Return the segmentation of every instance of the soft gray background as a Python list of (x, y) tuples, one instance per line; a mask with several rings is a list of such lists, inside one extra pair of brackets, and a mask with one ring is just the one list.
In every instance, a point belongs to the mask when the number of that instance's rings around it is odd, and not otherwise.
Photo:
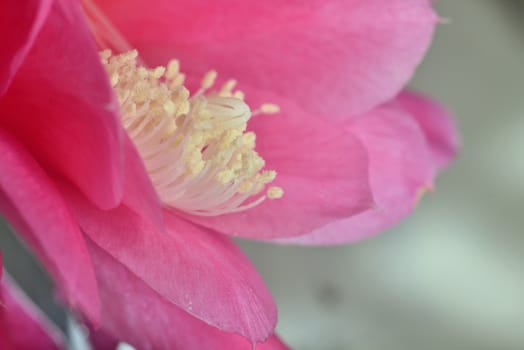
[[(414, 78), (412, 86), (441, 100), (455, 113), (463, 136), (463, 150), (458, 161), (439, 178), (436, 191), (426, 196), (413, 216), (394, 229), (378, 237), (349, 246), (326, 248), (281, 247), (247, 242), (242, 244), (262, 272), (279, 305), (280, 319), (278, 330), (289, 344), (300, 350), (524, 350), (524, 216), (522, 203), (524, 196), (524, 162), (521, 151), (524, 147), (524, 0), (440, 0), (436, 6), (440, 15), (452, 21), (439, 27), (432, 50)], [(63, 327), (65, 323), (63, 312), (52, 305), (48, 284), (36, 276), (43, 274), (35, 263), (20, 263), (20, 249), (7, 233), (6, 227), (0, 226), (0, 239), (7, 267), (54, 320)]]
[(318, 349), (323, 350), (524, 350), (524, 166), (524, 1), (440, 0), (436, 6), (439, 14), (451, 22), (438, 28), (434, 44), (411, 85), (439, 99), (454, 112), (463, 135), (463, 147), (460, 158), (439, 178), (435, 192), (426, 196), (413, 216), (397, 227), (382, 235), (354, 245), (334, 248), (293, 248), (247, 243), (243, 245), (260, 269), (276, 298), (280, 312), (279, 331), (289, 344), (300, 350)]

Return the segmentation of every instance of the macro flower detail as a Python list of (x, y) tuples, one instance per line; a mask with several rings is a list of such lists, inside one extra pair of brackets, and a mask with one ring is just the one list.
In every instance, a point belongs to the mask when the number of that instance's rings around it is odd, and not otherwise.
[[(277, 186), (268, 187), (266, 195), (256, 196), (277, 176), (274, 170), (261, 170), (266, 162), (255, 152), (255, 133), (246, 131), (248, 121), (253, 115), (279, 111), (278, 107), (270, 104), (263, 104), (254, 114), (243, 100), (241, 91), (232, 91), (235, 82), (231, 80), (225, 83), (219, 91), (208, 92), (217, 76), (213, 70), (205, 76), (200, 89), (191, 98), (188, 90), (183, 86), (184, 76), (179, 70), (179, 61), (171, 60), (167, 67), (146, 68), (138, 66), (136, 50), (115, 56), (109, 51), (104, 51), (101, 56), (120, 104), (122, 123), (140, 154), (162, 204), (189, 214), (211, 216), (246, 210), (259, 204), (266, 198), (275, 199), (283, 196), (283, 190)], [(247, 203), (252, 196), (257, 198)]]
[[(122, 11), (122, 1), (33, 1), (22, 7), (19, 0), (7, 0), (9, 11), (0, 11), (0, 34), (9, 44), (0, 61), (0, 211), (32, 249), (54, 279), (65, 301), (98, 328), (94, 330), (143, 349), (252, 349), (285, 349), (274, 333), (277, 318), (276, 305), (256, 269), (228, 237), (306, 244), (336, 244), (367, 237), (395, 224), (412, 210), (420, 189), (430, 186), (439, 169), (456, 154), (455, 130), (446, 113), (433, 102), (411, 95), (408, 100), (401, 90), (425, 52), (438, 19), (427, 0), (395, 0), (307, 1), (257, 1), (129, 0)], [(7, 12), (21, 29), (13, 34), (3, 18)]]

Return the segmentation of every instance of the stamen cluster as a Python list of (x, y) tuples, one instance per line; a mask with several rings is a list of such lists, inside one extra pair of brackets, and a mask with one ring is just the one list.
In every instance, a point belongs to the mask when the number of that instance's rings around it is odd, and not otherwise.
[(192, 97), (184, 85), (185, 76), (179, 71), (179, 61), (171, 60), (167, 67), (145, 68), (137, 63), (137, 51), (131, 51), (118, 55), (113, 55), (107, 50), (101, 53), (101, 57), (119, 101), (122, 123), (138, 150), (161, 201), (166, 205), (191, 214), (209, 216), (240, 211), (256, 206), (266, 198), (274, 199), (282, 197), (284, 191), (278, 187), (269, 187), (265, 194), (260, 194), (268, 184), (276, 178), (275, 170), (263, 170), (265, 162), (255, 150), (256, 134), (246, 131), (247, 123), (254, 114), (268, 114), (278, 112), (278, 106), (266, 103), (253, 113), (243, 100), (244, 94), (240, 91), (233, 91), (236, 83), (233, 79), (225, 83), (218, 91), (207, 92), (213, 85), (217, 74), (213, 71), (207, 73), (200, 88)]

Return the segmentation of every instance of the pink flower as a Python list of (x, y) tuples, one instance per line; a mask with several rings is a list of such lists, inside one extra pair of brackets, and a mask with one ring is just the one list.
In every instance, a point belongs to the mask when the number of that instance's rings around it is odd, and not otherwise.
[[(427, 48), (437, 19), (427, 0), (308, 1), (275, 2), (271, 1), (126, 1), (82, 1), (91, 27), (78, 3), (61, 0), (19, 2), (12, 0), (0, 4), (0, 33), (4, 47), (0, 60), (0, 210), (30, 245), (53, 276), (68, 302), (111, 336), (143, 349), (249, 348), (249, 342), (262, 342), (272, 335), (276, 321), (276, 306), (255, 269), (226, 235), (307, 244), (334, 244), (365, 237), (387, 228), (411, 211), (422, 191), (430, 187), (438, 169), (456, 154), (455, 129), (441, 108), (415, 94), (399, 93)], [(249, 129), (257, 135), (256, 149), (269, 168), (279, 172), (266, 197), (284, 197), (273, 200), (240, 188), (253, 181), (254, 188), (275, 175), (250, 166), (261, 163), (251, 147), (235, 148), (228, 157), (228, 173), (220, 173), (219, 162), (228, 131), (237, 141), (241, 136), (228, 129), (218, 136), (204, 127), (209, 110), (226, 116), (245, 136), (246, 146), (253, 136), (242, 129), (249, 119)], [(177, 79), (182, 77), (175, 68), (149, 72), (148, 79), (136, 80), (132, 74), (141, 74), (131, 55), (120, 63), (105, 55), (105, 72), (92, 34), (101, 46), (120, 51), (137, 48), (140, 60), (149, 65), (166, 64), (173, 56), (179, 58), (195, 96), (188, 101)], [(277, 102), (282, 112), (275, 116), (251, 116), (243, 102), (197, 90), (199, 79), (212, 67), (221, 73), (217, 84), (228, 83), (220, 77), (237, 77), (250, 106), (262, 106), (260, 112), (275, 112), (277, 108), (264, 102)], [(166, 112), (148, 125), (142, 118), (154, 109), (140, 110), (143, 102)], [(277, 349), (286, 347), (274, 336), (256, 349)], [(131, 84), (133, 80), (148, 82), (143, 90)], [(232, 154), (239, 155), (245, 162), (234, 163)], [(177, 138), (175, 129), (188, 131)], [(202, 129), (205, 142), (195, 135)], [(173, 90), (161, 88), (169, 82)], [(182, 149), (184, 157), (172, 153)], [(208, 75), (203, 88), (213, 79)], [(172, 182), (167, 175), (178, 174)]]
[[(0, 350), (30, 350), (34, 349), (51, 350), (57, 350), (63, 348), (65, 344), (60, 333), (44, 315), (39, 312), (35, 305), (4, 275), (0, 285)], [(0, 275), (2, 271), (1, 260), (0, 262)]]

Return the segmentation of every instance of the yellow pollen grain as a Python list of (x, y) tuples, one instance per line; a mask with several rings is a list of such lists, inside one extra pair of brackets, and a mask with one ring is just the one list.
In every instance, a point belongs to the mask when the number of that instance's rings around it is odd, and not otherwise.
[(237, 81), (233, 79), (231, 79), (224, 83), (220, 91), (220, 95), (224, 97), (228, 97), (231, 96), (233, 90), (237, 83)]
[(243, 100), (245, 96), (243, 92), (239, 90), (238, 90), (233, 93), (233, 97), (238, 99)]
[(153, 72), (152, 77), (156, 79), (158, 79), (162, 77), (166, 71), (166, 69), (167, 68), (159, 66), (161, 67), (156, 67)]
[[(174, 89), (180, 86), (183, 86), (185, 79), (185, 74), (181, 73), (179, 73), (170, 81), (169, 86), (170, 89)], [(167, 76), (166, 77), (167, 79)]]
[[(265, 161), (256, 151), (256, 133), (246, 131), (251, 114), (248, 106), (242, 100), (245, 96), (240, 90), (234, 91), (236, 80), (229, 80), (217, 91), (205, 92), (213, 87), (218, 73), (212, 69), (203, 78), (199, 92), (192, 97), (184, 86), (185, 75), (180, 72), (180, 61), (172, 60), (164, 67), (160, 66), (151, 69), (138, 65), (136, 50), (115, 56), (106, 50), (99, 55), (109, 75), (111, 83), (119, 100), (122, 122), (142, 157), (146, 168), (161, 200), (166, 205), (195, 215), (218, 215), (225, 213), (246, 210), (262, 201), (265, 196), (258, 194), (278, 176), (274, 170), (264, 170)], [(284, 196), (281, 187), (270, 186), (266, 192), (266, 198), (275, 199)], [(278, 106), (264, 103), (258, 111), (267, 114), (278, 113)]]
[(265, 171), (261, 174), (260, 181), (265, 184), (265, 183), (269, 183), (273, 181), (276, 177), (276, 171), (272, 170), (268, 170), (270, 171)]
[(246, 147), (253, 148), (255, 147), (256, 135), (254, 132), (247, 132), (242, 135), (242, 141)]
[(208, 89), (213, 86), (215, 81), (217, 77), (217, 72), (213, 70), (206, 73), (206, 74), (203, 79), (201, 85), (202, 89)]
[(225, 184), (229, 183), (231, 181), (235, 178), (235, 172), (231, 169), (227, 169), (218, 173), (216, 178), (220, 183)]
[(169, 79), (173, 79), (175, 75), (179, 73), (180, 65), (179, 61), (175, 59), (174, 60), (170, 60), (167, 66), (167, 68), (166, 77)]
[(165, 102), (163, 106), (164, 109), (169, 116), (173, 116), (175, 114), (176, 110), (176, 104), (171, 100), (169, 100)]
[(260, 111), (265, 114), (275, 114), (279, 112), (280, 111), (280, 107), (278, 105), (269, 103), (264, 103), (266, 104), (262, 104), (260, 108)]
[(282, 188), (274, 186), (271, 186), (267, 191), (267, 197), (270, 199), (278, 199), (283, 197), (284, 192)]

